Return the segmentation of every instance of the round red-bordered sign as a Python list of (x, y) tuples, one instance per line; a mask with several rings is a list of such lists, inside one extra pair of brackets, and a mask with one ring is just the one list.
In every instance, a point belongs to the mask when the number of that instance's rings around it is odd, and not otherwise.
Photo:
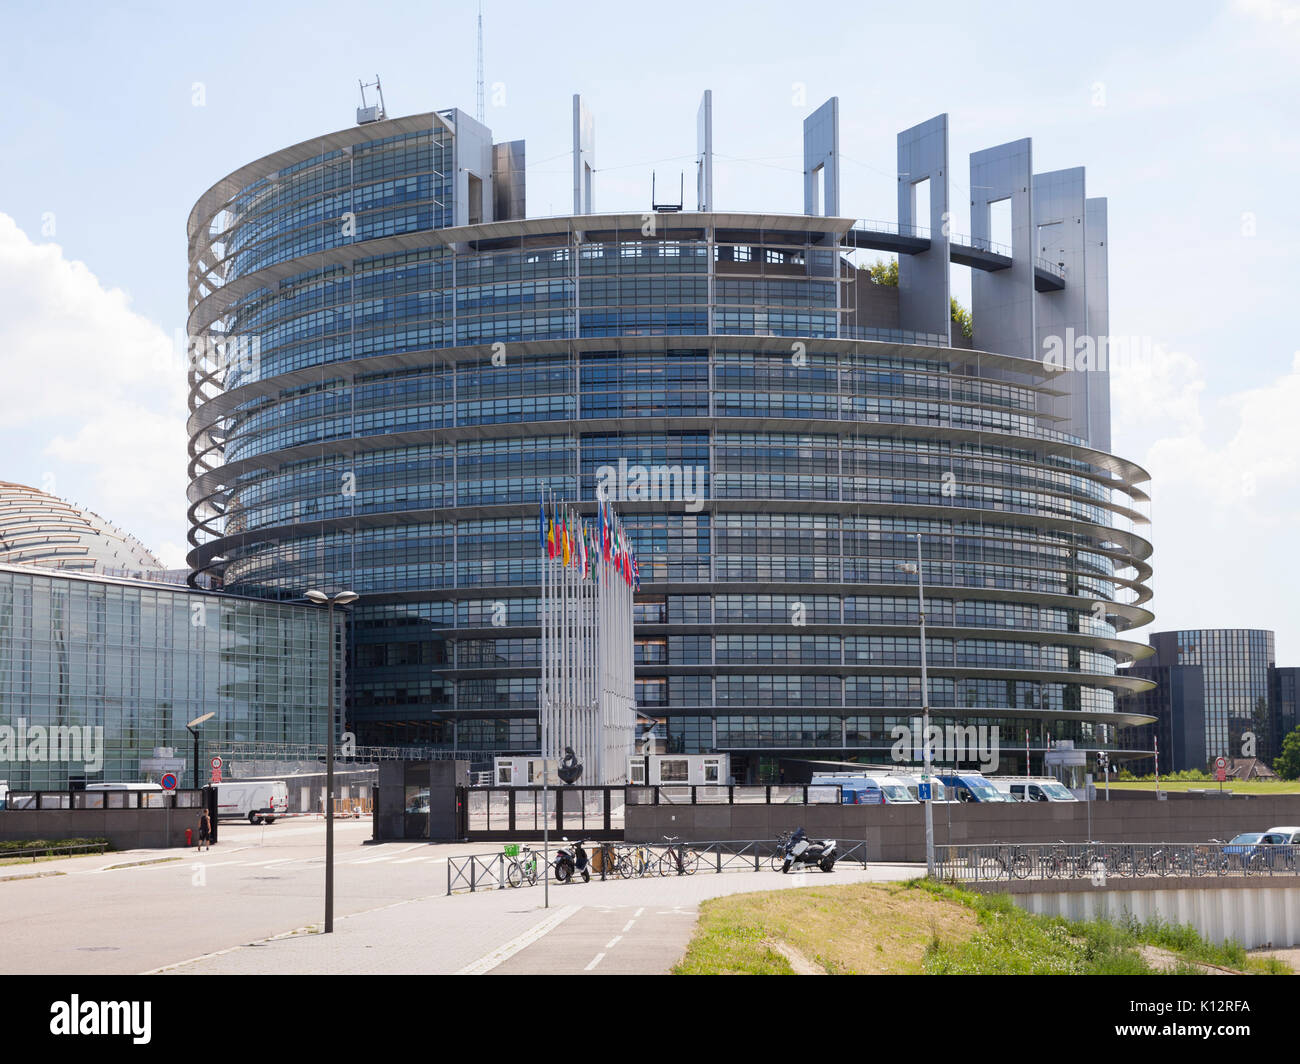
[(173, 791), (177, 788), (178, 782), (176, 775), (170, 772), (163, 775), (160, 782), (164, 790), (169, 791)]

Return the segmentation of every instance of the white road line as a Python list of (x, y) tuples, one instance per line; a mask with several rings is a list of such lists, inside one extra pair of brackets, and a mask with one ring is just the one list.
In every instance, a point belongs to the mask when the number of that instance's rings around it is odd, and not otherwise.
[(605, 950), (607, 951), (611, 949), (620, 941), (623, 936), (621, 934), (614, 937), (611, 941), (607, 943)]
[(639, 918), (644, 912), (644, 907), (640, 907), (642, 908), (638, 908), (634, 914), (633, 919)]
[(622, 930), (622, 934), (625, 934), (631, 929), (635, 922), (635, 918), (629, 920)]
[(359, 860), (346, 862), (350, 864), (364, 864), (385, 862), (394, 858), (403, 853), (407, 853), (415, 849), (420, 848), (426, 844), (416, 844), (416, 845), (404, 847), (395, 851), (377, 856), (369, 856)]
[(437, 863), (445, 862), (446, 858), (433, 858), (426, 856), (407, 858), (393, 862), (398, 865), (422, 862)]
[(590, 971), (594, 969), (605, 956), (605, 951), (597, 954), (593, 960), (589, 964), (585, 966), (585, 971)]
[(293, 858), (282, 858), (264, 861), (246, 862), (247, 866), (258, 868), (287, 863), (294, 860)]
[(539, 940), (581, 909), (581, 905), (574, 904), (565, 907), (552, 914), (527, 931), (459, 971), (458, 975), (472, 975), (485, 974), (528, 946)]

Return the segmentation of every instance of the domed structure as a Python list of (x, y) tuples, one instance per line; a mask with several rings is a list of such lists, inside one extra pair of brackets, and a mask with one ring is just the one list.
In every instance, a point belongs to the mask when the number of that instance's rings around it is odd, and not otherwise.
[(0, 563), (101, 573), (163, 570), (163, 565), (141, 542), (93, 512), (79, 508), (55, 496), (25, 485), (0, 481)]

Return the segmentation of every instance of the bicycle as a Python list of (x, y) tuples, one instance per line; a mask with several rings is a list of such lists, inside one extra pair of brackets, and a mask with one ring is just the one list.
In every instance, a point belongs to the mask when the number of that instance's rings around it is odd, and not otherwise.
[(664, 836), (664, 840), (669, 843), (669, 847), (661, 857), (659, 865), (659, 876), (680, 875), (693, 875), (697, 869), (698, 858), (694, 851), (689, 850), (679, 841), (679, 837)]
[(777, 872), (781, 871), (784, 865), (785, 852), (789, 844), (792, 832), (781, 832), (776, 839), (776, 848), (770, 859), (770, 869)]
[(616, 867), (620, 877), (625, 879), (653, 874), (655, 867), (652, 852), (646, 847), (639, 845), (631, 849), (620, 852)]
[(527, 846), (506, 846), (504, 853), (512, 859), (507, 870), (507, 883), (514, 888), (520, 887), (525, 880), (531, 886), (536, 885), (538, 875), (538, 864), (536, 851)]
[(1001, 846), (991, 855), (984, 857), (980, 863), (980, 872), (988, 878), (1027, 878), (1031, 871), (1032, 864), (1029, 856), (1019, 849), (1012, 855), (1010, 846)]

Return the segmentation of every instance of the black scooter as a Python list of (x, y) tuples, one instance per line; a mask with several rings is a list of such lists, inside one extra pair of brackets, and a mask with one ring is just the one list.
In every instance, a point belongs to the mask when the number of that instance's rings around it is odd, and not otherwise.
[[(562, 848), (558, 851), (554, 863), (554, 872), (557, 882), (562, 884), (569, 883), (576, 871), (581, 874), (584, 882), (590, 882), (590, 873), (588, 856), (584, 848), (583, 841), (579, 840), (571, 849)], [(568, 842), (567, 837), (562, 840)]]

